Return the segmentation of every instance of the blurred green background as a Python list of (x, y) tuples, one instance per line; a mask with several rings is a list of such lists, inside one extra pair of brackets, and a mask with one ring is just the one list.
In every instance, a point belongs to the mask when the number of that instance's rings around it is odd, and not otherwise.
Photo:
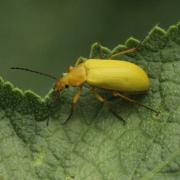
[(171, 1), (157, 0), (106, 0), (4, 0), (0, 0), (0, 7), (0, 75), (6, 80), (10, 81), (22, 89), (30, 89), (43, 96), (48, 92), (54, 82), (50, 79), (21, 71), (15, 71), (9, 70), (9, 67), (16, 66), (26, 67), (52, 74), (57, 76), (66, 71), (67, 68), (74, 63), (79, 56), (88, 57), (91, 44), (97, 41), (106, 46), (112, 48), (120, 43), (124, 43), (130, 35), (142, 40), (154, 25), (158, 24), (162, 27), (166, 29), (169, 25), (177, 23), (180, 19), (180, 0), (175, 0)]

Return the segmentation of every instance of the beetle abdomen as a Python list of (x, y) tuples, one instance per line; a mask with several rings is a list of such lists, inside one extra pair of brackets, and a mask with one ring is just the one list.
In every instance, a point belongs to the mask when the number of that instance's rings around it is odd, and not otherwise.
[(87, 73), (87, 83), (93, 86), (94, 86), (106, 89), (115, 90), (123, 92), (132, 93), (140, 93), (148, 90), (149, 88), (149, 79), (145, 71), (141, 68), (135, 64), (126, 61), (112, 60), (91, 59), (89, 59), (84, 63)]

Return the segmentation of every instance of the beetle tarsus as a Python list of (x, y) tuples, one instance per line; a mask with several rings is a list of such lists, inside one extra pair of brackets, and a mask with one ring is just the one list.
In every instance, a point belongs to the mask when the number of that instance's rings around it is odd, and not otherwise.
[(70, 114), (69, 115), (65, 121), (60, 124), (62, 125), (66, 125), (69, 120), (70, 120), (72, 116), (74, 111), (71, 110)]

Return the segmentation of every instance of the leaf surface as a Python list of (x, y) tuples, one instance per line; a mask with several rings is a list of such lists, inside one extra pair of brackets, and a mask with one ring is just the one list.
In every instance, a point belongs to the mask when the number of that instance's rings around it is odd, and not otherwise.
[[(69, 180), (73, 179), (82, 180), (113, 180), (146, 179), (171, 180), (180, 179), (180, 23), (171, 27), (166, 31), (157, 26), (153, 28), (144, 41), (143, 45), (136, 54), (125, 55), (115, 58), (133, 62), (141, 66), (148, 72), (151, 82), (151, 88), (148, 94), (141, 96), (134, 97), (140, 102), (161, 112), (159, 116), (141, 107), (129, 104), (116, 98), (111, 97), (110, 93), (106, 92), (102, 92), (112, 105), (114, 111), (122, 116), (126, 123), (125, 125), (112, 114), (88, 92), (88, 88), (85, 88), (79, 104), (71, 120), (65, 125), (60, 125), (69, 115), (71, 99), (76, 90), (70, 89), (63, 94), (57, 104), (51, 103), (52, 95), (51, 91), (44, 99), (30, 91), (23, 91), (14, 87), (11, 83), (0, 80), (0, 179), (35, 180), (58, 180), (65, 179)], [(119, 45), (112, 50), (101, 46), (96, 43), (91, 47), (90, 57), (93, 58), (101, 57), (106, 58), (115, 53), (126, 48), (135, 47), (140, 43), (136, 40), (130, 37), (125, 45)], [(50, 122), (49, 127), (46, 126), (46, 122), (49, 117)]]

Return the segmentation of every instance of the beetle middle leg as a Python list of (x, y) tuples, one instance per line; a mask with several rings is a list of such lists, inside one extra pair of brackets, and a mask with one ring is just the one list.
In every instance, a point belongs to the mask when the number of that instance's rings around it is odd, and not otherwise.
[(122, 121), (123, 121), (124, 125), (125, 124), (125, 120), (113, 110), (109, 102), (97, 92), (96, 91), (94, 88), (90, 90), (95, 96), (97, 99), (98, 100), (105, 105), (106, 105), (106, 106), (113, 115)]
[(72, 117), (73, 113), (75, 110), (77, 104), (80, 98), (80, 96), (82, 92), (82, 87), (80, 87), (76, 94), (74, 96), (72, 100), (71, 108), (70, 113), (68, 117), (62, 124), (63, 125), (67, 123), (70, 119)]
[(104, 59), (103, 52), (101, 45), (100, 41), (99, 43), (98, 41), (97, 44), (99, 47), (99, 53), (100, 53), (99, 57), (100, 59)]
[(117, 96), (124, 100), (134, 104), (136, 104), (145, 108), (156, 113), (156, 115), (159, 115), (160, 112), (153, 109), (152, 108), (140, 103), (141, 102), (139, 102), (124, 95), (118, 92), (113, 92), (112, 95), (117, 97)]

